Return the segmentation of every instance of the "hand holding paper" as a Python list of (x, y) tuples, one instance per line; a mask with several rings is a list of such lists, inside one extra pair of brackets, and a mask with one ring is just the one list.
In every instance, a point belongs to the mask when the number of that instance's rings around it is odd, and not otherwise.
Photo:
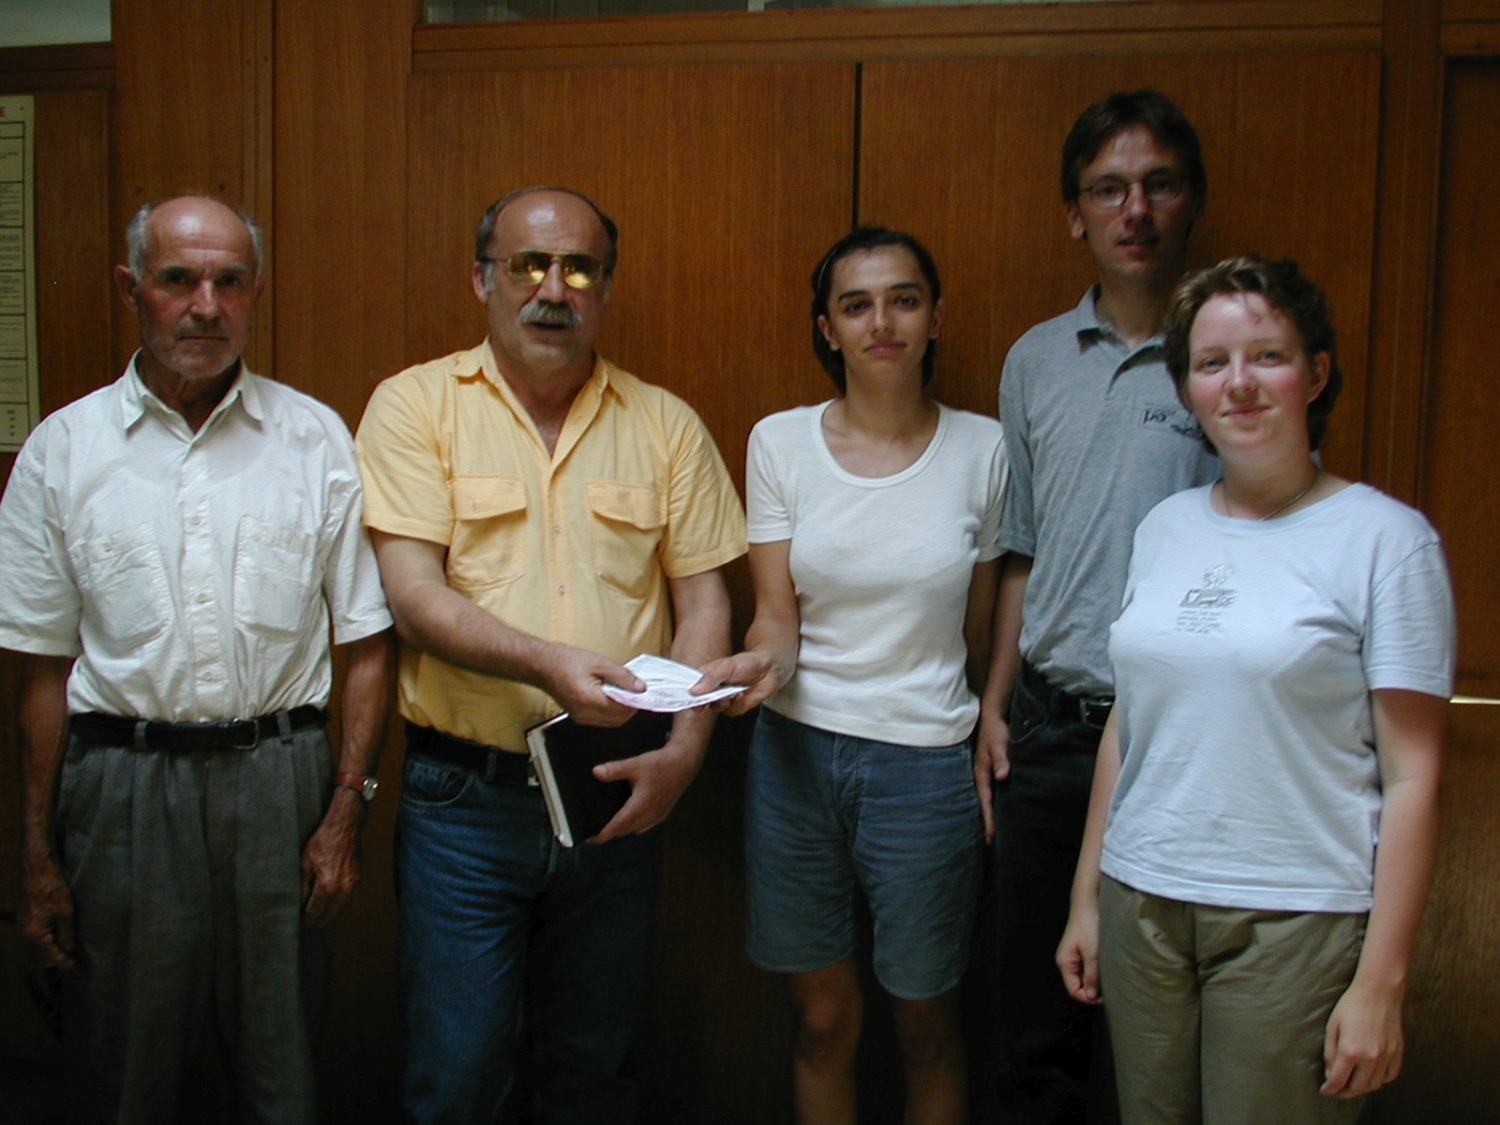
[(604, 693), (617, 702), (641, 710), (670, 713), (701, 706), (734, 696), (746, 690), (744, 686), (727, 685), (701, 695), (692, 695), (689, 690), (702, 677), (698, 669), (664, 657), (642, 654), (623, 665), (648, 685), (644, 692), (631, 692), (609, 684), (603, 686)]

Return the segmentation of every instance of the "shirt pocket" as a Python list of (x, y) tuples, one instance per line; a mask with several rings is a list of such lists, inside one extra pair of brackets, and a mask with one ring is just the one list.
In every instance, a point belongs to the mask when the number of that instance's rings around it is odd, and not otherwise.
[(661, 490), (650, 484), (610, 481), (590, 481), (586, 483), (587, 502), (592, 518), (590, 532), (595, 573), (600, 580), (633, 598), (643, 598), (647, 592), (657, 567), (655, 555), (666, 525), (665, 500)]
[(525, 573), (524, 516), (528, 505), (525, 484), (521, 478), (486, 475), (466, 475), (453, 477), (450, 487), (455, 525), (447, 559), (447, 576), (454, 589), (469, 591), (498, 588), (514, 581)]
[(149, 524), (86, 540), (73, 555), (86, 612), (100, 623), (102, 633), (118, 653), (133, 649), (163, 634), (172, 620), (171, 600), (161, 554)]
[(311, 627), (312, 614), (321, 590), (321, 579), (315, 577), (315, 538), (306, 532), (246, 515), (239, 522), (234, 563), (233, 606), (235, 623), (262, 634), (283, 637), (298, 636)]

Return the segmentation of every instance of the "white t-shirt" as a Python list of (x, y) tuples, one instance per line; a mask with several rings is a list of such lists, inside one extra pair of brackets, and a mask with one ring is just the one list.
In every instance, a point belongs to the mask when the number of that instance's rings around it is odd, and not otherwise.
[(1182, 492), (1160, 503), (1138, 527), (1122, 614), (1111, 630), (1123, 762), (1106, 829), (1102, 871), (1133, 888), (1182, 901), (1247, 909), (1360, 912), (1370, 909), (1381, 797), (1370, 697), (1373, 689), (1408, 689), (1447, 698), (1452, 688), (1454, 633), (1451, 593), (1438, 535), (1421, 514), (1365, 485), (1355, 484), (1301, 511), (1269, 522), (1229, 519), (1212, 510), (1209, 487)]
[(791, 540), (790, 569), (802, 618), (796, 674), (769, 701), (776, 712), (823, 730), (911, 746), (943, 746), (964, 741), (977, 719), (979, 703), (966, 684), (963, 625), (973, 567), (999, 556), (998, 527), (1007, 472), (1001, 425), (993, 419), (941, 406), (936, 433), (919, 460), (898, 474), (874, 479), (843, 471), (829, 451), (821, 429), (826, 403), (772, 415), (759, 422), (750, 436), (747, 471), (748, 528), (751, 544)]

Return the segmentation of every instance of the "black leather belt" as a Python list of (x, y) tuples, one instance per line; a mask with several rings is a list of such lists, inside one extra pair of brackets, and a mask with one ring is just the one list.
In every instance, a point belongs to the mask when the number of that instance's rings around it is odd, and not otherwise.
[(286, 733), (324, 724), (326, 720), (324, 709), (310, 704), (252, 719), (194, 723), (176, 723), (138, 719), (93, 712), (70, 716), (70, 731), (83, 741), (101, 745), (184, 752), (252, 749), (262, 740), (276, 738)]
[(531, 778), (529, 754), (510, 751), (458, 738), (435, 729), (407, 722), (406, 729), (408, 752), (417, 754), (476, 772), (487, 782), (501, 781), (527, 784)]
[(1054, 687), (1045, 677), (1028, 662), (1023, 662), (1021, 676), (1028, 690), (1045, 704), (1051, 717), (1080, 723), (1093, 729), (1102, 730), (1106, 723), (1115, 701), (1113, 696), (1086, 697), (1073, 694)]

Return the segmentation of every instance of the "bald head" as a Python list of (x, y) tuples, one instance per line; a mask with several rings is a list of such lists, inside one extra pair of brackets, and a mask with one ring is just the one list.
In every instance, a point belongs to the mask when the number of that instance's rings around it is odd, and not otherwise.
[(231, 207), (212, 196), (195, 193), (183, 193), (143, 205), (133, 216), (126, 229), (127, 262), (131, 273), (137, 281), (143, 278), (152, 243), (153, 218), (160, 210), (167, 219), (184, 213), (206, 215), (218, 213), (220, 217), (236, 221), (242, 226), (250, 242), (252, 267), (255, 278), (259, 279), (263, 258), (263, 237), (259, 225), (244, 211)]
[(516, 204), (535, 196), (567, 196), (586, 205), (597, 221), (607, 244), (607, 253), (601, 257), (606, 276), (613, 273), (617, 260), (618, 228), (614, 221), (588, 196), (568, 188), (546, 185), (517, 189), (499, 199), (486, 210), (477, 230), (475, 260), (484, 263), (491, 255), (492, 241), (499, 216)]

